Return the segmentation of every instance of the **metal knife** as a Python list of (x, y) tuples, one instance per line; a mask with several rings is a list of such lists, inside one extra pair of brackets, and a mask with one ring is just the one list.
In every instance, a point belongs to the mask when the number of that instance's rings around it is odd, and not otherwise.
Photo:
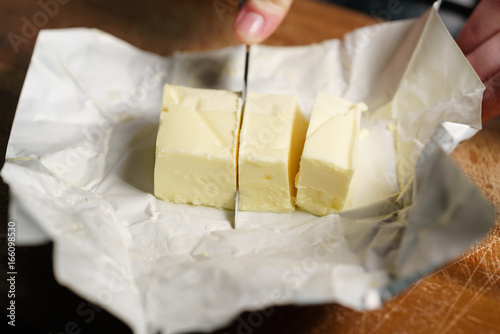
[[(242, 93), (242, 108), (239, 125), (238, 134), (240, 133), (242, 125), (247, 94), (247, 81), (248, 77), (249, 57), (249, 52), (250, 46), (246, 45), (245, 63), (244, 74), (243, 86)], [(237, 178), (236, 189), (235, 202), (234, 219), (234, 223), (233, 228), (236, 229), (238, 217), (239, 197), (239, 152), (241, 144), (241, 136), (239, 135), (238, 138), (238, 142), (236, 159), (237, 167)]]

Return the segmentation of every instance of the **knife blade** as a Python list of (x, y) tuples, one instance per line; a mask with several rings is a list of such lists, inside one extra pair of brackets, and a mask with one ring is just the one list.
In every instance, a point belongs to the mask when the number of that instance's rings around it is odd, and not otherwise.
[(241, 138), (240, 133), (242, 125), (244, 114), (247, 92), (248, 69), (249, 65), (249, 52), (250, 46), (246, 44), (245, 62), (243, 83), (242, 94), (242, 109), (240, 118), (239, 123), (238, 133), (237, 152), (236, 157), (237, 165), (236, 163), (237, 177), (236, 188), (235, 201), (234, 220), (234, 224), (233, 228), (236, 229), (238, 217), (239, 205), (239, 152), (241, 144)]

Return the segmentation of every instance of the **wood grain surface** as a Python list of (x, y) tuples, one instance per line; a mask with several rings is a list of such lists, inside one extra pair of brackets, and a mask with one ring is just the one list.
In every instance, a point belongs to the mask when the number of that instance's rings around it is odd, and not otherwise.
[[(37, 31), (42, 28), (95, 27), (108, 32), (140, 48), (166, 56), (177, 50), (208, 50), (238, 44), (230, 30), (236, 11), (236, 0), (210, 0), (206, 1), (130, 0), (115, 1), (111, 0), (17, 0), (0, 2), (0, 141), (2, 166), (14, 113), (33, 49)], [(232, 324), (216, 333), (456, 333), (500, 333), (500, 226), (498, 222), (483, 241), (454, 262), (420, 280), (386, 304), (382, 309), (370, 312), (357, 312), (336, 304), (319, 305), (303, 307), (289, 306), (271, 308), (265, 313), (244, 313)], [(125, 333), (130, 331), (123, 323), (104, 311), (94, 307), (57, 283), (52, 274), (52, 244), (42, 246), (17, 248), (18, 281), (16, 295), (18, 332), (49, 333)], [(276, 45), (302, 45), (339, 37), (360, 26), (376, 23), (377, 19), (338, 7), (317, 2), (296, 0), (289, 14), (280, 28), (265, 44)], [(451, 155), (465, 172), (500, 210), (500, 119), (490, 123), (472, 139), (460, 145)], [(5, 228), (7, 217), (8, 194), (6, 186), (2, 183), (0, 189), (0, 215), (2, 219), (0, 305), (4, 311), (7, 304)], [(82, 311), (91, 309), (93, 316), (82, 316)], [(52, 4), (52, 12), (48, 12), (41, 4)], [(262, 319), (255, 327), (255, 319)], [(15, 34), (22, 39), (13, 40)], [(30, 22), (34, 31), (29, 30)]]

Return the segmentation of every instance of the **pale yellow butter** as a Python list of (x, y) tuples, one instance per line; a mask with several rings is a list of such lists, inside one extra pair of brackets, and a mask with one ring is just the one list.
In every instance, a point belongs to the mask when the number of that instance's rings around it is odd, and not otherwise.
[(302, 208), (314, 214), (322, 216), (343, 210), (352, 177), (354, 173), (360, 125), (361, 112), (367, 109), (364, 103), (353, 104), (343, 99), (323, 93), (319, 93), (316, 98), (307, 132), (306, 139), (300, 163), (300, 170), (296, 178), (297, 194), (297, 205)]
[(240, 94), (221, 90), (196, 89), (168, 84), (164, 86), (162, 108), (156, 146), (156, 156), (154, 174), (154, 192), (158, 198), (176, 203), (188, 203), (230, 209), (234, 209), (237, 177), (237, 155), (238, 135), (242, 104)]
[(271, 212), (291, 212), (295, 210), (295, 201), (296, 191), (294, 183), (296, 173), (297, 173), (307, 127), (307, 123), (299, 108), (297, 98), (292, 96), (286, 96), (257, 93), (248, 93), (240, 135), (239, 166), (238, 172), (239, 190), (239, 210)]

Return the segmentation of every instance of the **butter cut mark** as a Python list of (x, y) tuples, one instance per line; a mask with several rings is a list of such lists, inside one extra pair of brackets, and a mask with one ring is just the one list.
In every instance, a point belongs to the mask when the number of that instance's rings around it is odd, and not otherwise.
[(224, 117), (223, 112), (215, 111), (199, 111), (195, 114), (202, 120), (205, 125), (207, 129), (209, 129), (212, 135), (218, 142), (221, 147), (226, 147), (233, 144), (234, 140), (235, 140), (234, 131), (228, 131), (236, 121), (236, 117), (232, 118)]

